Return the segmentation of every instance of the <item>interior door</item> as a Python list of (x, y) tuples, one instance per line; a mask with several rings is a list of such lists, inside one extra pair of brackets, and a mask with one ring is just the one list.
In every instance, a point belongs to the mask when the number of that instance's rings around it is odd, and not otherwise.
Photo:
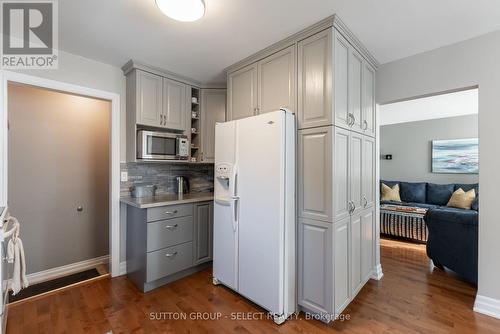
[(273, 112), (237, 121), (237, 163), (238, 167), (237, 178), (237, 185), (239, 200), (238, 228), (239, 232), (239, 292), (243, 295), (272, 312), (281, 314), (283, 310), (284, 238), (284, 158), (284, 120), (285, 114), (281, 112)]
[(228, 74), (228, 101), (227, 105), (228, 111), (228, 120), (236, 120), (255, 115), (258, 111), (257, 106), (258, 93), (257, 90), (257, 64), (252, 64), (234, 72)]
[(355, 132), (350, 132), (349, 159), (350, 163), (349, 167), (350, 193), (350, 198), (355, 208), (354, 213), (360, 212), (363, 208), (363, 191), (362, 187), (363, 173), (362, 165), (363, 155), (363, 135), (359, 134)]
[(258, 69), (259, 113), (265, 113), (278, 110), (281, 108), (286, 108), (295, 113), (295, 46), (291, 46), (262, 60), (258, 64)]

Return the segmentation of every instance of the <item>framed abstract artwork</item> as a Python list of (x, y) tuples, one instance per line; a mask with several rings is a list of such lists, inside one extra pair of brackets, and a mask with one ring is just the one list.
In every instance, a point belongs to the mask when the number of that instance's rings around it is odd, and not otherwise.
[(478, 138), (473, 138), (469, 139), (441, 140), (432, 140), (432, 173), (465, 174), (479, 174), (479, 162), (478, 158), (479, 154)]

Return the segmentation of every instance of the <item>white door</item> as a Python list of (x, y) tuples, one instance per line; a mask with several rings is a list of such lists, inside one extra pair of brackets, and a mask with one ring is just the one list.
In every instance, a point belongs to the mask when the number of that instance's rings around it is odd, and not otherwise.
[[(234, 177), (227, 180), (214, 177), (214, 213), (213, 262), (213, 276), (227, 286), (237, 290), (237, 263), (238, 231), (236, 221), (236, 203), (230, 199), (234, 194)], [(216, 124), (215, 137), (215, 167), (220, 163), (227, 163), (233, 166), (235, 162), (235, 122)]]
[(285, 112), (273, 112), (237, 121), (237, 194), (240, 198), (238, 218), (239, 240), (239, 293), (255, 302), (271, 312), (279, 314), (283, 313), (284, 233), (284, 167), (285, 152), (284, 148)]
[(295, 113), (295, 47), (291, 46), (270, 56), (262, 60), (258, 64), (258, 70), (259, 114), (278, 110), (281, 108), (286, 108)]

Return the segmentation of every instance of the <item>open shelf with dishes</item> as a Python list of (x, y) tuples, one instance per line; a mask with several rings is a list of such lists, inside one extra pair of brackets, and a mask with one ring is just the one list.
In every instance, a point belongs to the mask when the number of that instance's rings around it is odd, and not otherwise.
[(191, 162), (198, 162), (201, 160), (199, 147), (201, 142), (200, 134), (201, 124), (201, 118), (200, 111), (201, 113), (200, 104), (200, 100), (201, 94), (199, 89), (195, 87), (191, 87), (191, 99), (190, 103), (191, 107), (190, 128), (189, 134), (190, 138), (190, 156)]

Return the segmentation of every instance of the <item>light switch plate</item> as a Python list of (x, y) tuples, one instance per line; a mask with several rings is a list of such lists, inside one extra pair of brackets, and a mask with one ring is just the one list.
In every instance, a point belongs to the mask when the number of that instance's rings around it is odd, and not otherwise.
[(121, 182), (127, 182), (128, 180), (128, 172), (126, 171), (122, 171), (121, 174)]

